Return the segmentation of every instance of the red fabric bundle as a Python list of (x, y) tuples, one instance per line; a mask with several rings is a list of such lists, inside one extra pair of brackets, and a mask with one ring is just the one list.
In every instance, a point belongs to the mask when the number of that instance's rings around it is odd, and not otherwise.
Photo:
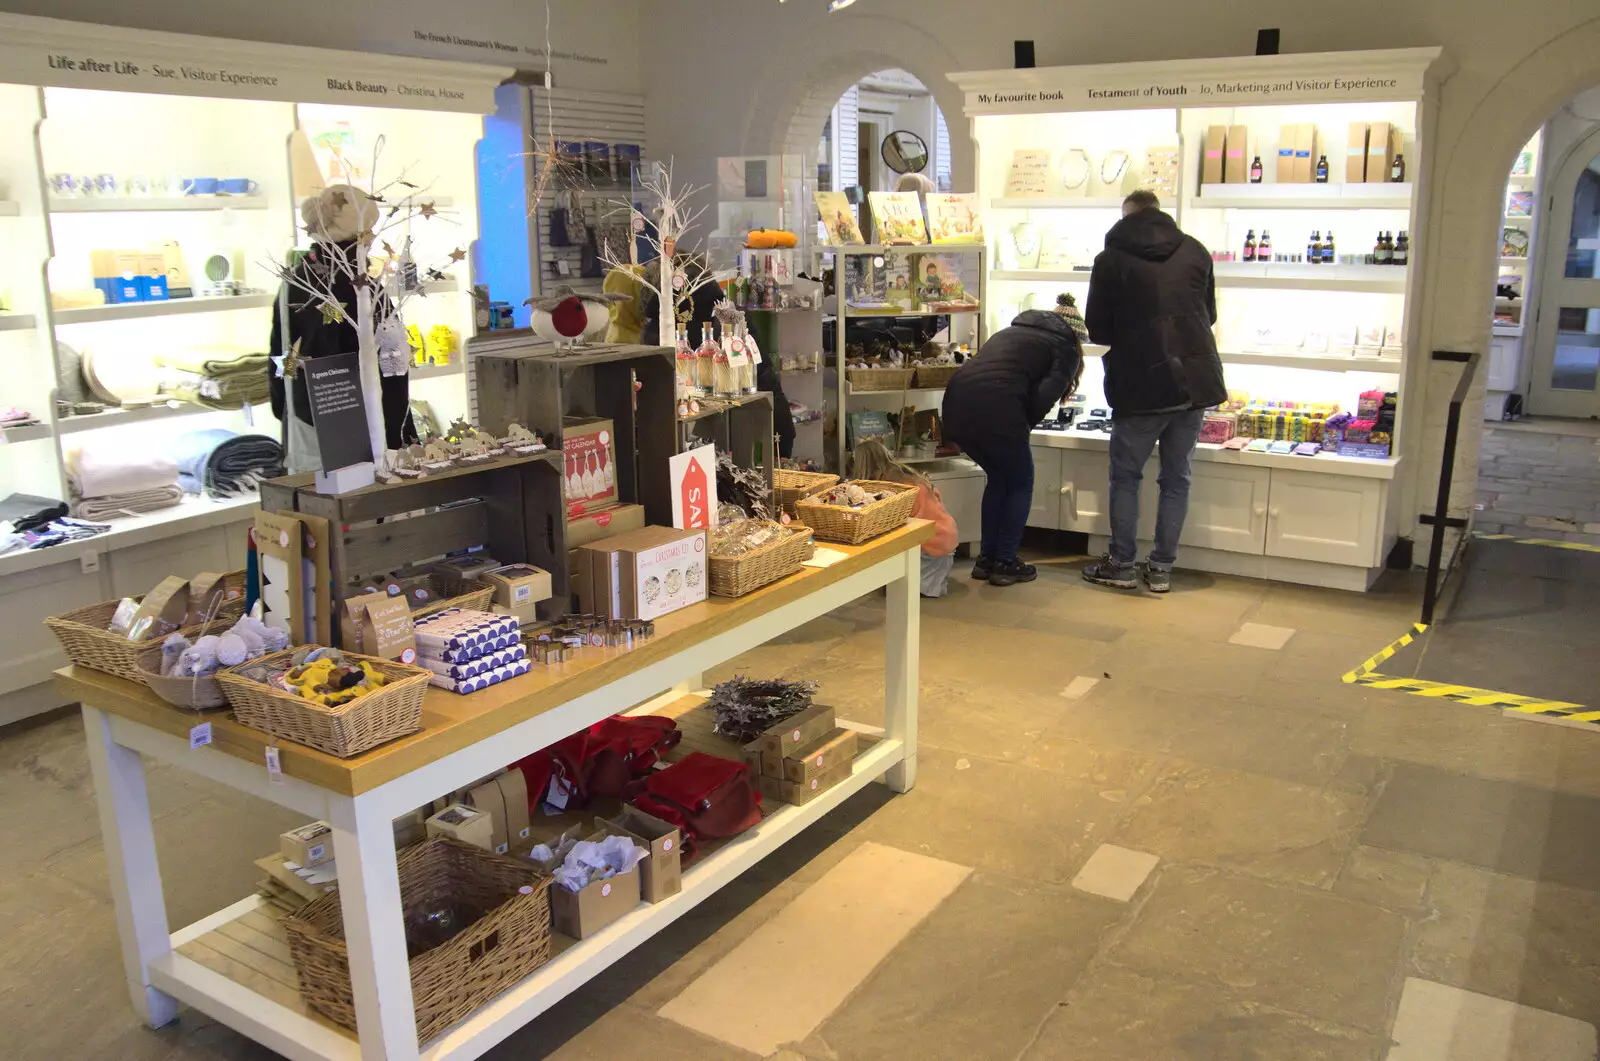
[(637, 786), (638, 790), (632, 801), (640, 809), (679, 827), (685, 837), (686, 857), (693, 858), (699, 840), (734, 836), (759, 823), (762, 817), (762, 797), (750, 782), (747, 765), (695, 751), (675, 764), (651, 773)]
[(657, 716), (617, 716), (609, 717), (512, 765), (524, 774), (529, 795), (530, 812), (536, 811), (540, 803), (548, 799), (558, 809), (580, 809), (595, 797), (622, 798), (631, 782), (649, 773), (664, 752), (677, 744), (681, 737), (673, 719)]

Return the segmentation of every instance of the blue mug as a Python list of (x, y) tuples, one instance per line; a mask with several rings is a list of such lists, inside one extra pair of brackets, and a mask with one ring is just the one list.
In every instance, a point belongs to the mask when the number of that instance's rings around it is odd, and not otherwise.
[(246, 178), (228, 178), (220, 181), (218, 190), (223, 193), (231, 195), (253, 195), (258, 193), (260, 187), (256, 181)]
[(185, 195), (213, 195), (217, 193), (219, 182), (217, 178), (211, 177), (194, 177), (186, 179), (185, 188)]

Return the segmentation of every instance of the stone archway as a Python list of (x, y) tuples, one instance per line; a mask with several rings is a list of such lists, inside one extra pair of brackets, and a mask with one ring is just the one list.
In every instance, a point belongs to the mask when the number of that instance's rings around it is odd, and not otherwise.
[[(1402, 480), (1411, 488), (1396, 499), (1411, 499), (1399, 515), (1400, 534), (1417, 534), (1419, 547), (1431, 531), (1415, 523), (1418, 512), (1432, 510), (1438, 486), (1448, 400), (1460, 374), (1459, 364), (1428, 361), (1431, 350), (1476, 350), (1488, 357), (1506, 172), (1528, 138), (1565, 102), (1600, 82), (1600, 21), (1599, 17), (1563, 33), (1521, 59), (1474, 102), (1453, 106), (1452, 87), (1465, 94), (1478, 87), (1451, 79), (1442, 88), (1440, 114), (1428, 223), (1431, 234), (1421, 295), (1422, 323), (1416, 355), (1419, 372), (1410, 380), (1413, 414), (1422, 416), (1422, 430), (1409, 450), (1417, 456)], [(1481, 367), (1463, 412), (1450, 504), (1452, 516), (1469, 516), (1475, 497), (1486, 364)]]

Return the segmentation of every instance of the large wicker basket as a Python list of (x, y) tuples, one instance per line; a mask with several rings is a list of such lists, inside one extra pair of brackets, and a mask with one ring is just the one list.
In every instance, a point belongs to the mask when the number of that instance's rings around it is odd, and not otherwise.
[(435, 601), (415, 610), (412, 615), (415, 620), (444, 610), (457, 608), (467, 610), (488, 610), (492, 600), (494, 587), (472, 582), (461, 581), (460, 587), (466, 587), (466, 591), (458, 595)]
[(916, 365), (915, 370), (915, 387), (923, 389), (940, 389), (946, 387), (950, 380), (958, 370), (960, 366), (951, 364), (931, 364), (929, 365)]
[[(420, 730), (422, 701), (429, 684), (430, 671), (374, 657), (345, 653), (346, 660), (367, 662), (385, 675), (388, 683), (373, 692), (336, 707), (325, 706), (245, 677), (232, 668), (218, 672), (217, 678), (240, 723), (341, 758), (353, 757), (384, 743)], [(293, 654), (293, 650), (270, 655), (246, 665), (285, 664)]]
[(803, 497), (831, 486), (839, 481), (838, 476), (829, 474), (785, 469), (776, 469), (773, 474), (773, 495), (780, 509), (792, 519), (796, 516), (795, 503)]
[[(143, 652), (159, 643), (161, 639), (154, 637), (134, 641), (110, 631), (108, 627), (121, 600), (98, 603), (45, 619), (45, 624), (54, 634), (73, 663), (137, 682), (146, 682), (146, 673), (140, 668), (138, 660)], [(224, 587), (237, 595), (223, 603), (211, 621), (182, 627), (179, 632), (192, 640), (206, 633), (221, 633), (243, 614), (246, 575), (242, 570), (224, 575)]]
[[(408, 924), (427, 913), (452, 906), (484, 911), (483, 916), (446, 942), (409, 958), (417, 1037), (425, 1044), (548, 961), (551, 953), (549, 877), (529, 862), (502, 856), (452, 839), (436, 838), (402, 849), (397, 856), (403, 916)], [(341, 1027), (356, 1030), (354, 1002), (339, 894), (331, 893), (311, 902), (283, 922), (305, 1004)]]
[(817, 539), (848, 544), (859, 544), (902, 525), (907, 522), (916, 505), (917, 491), (915, 486), (883, 481), (858, 480), (856, 485), (873, 492), (889, 491), (894, 495), (858, 508), (823, 503), (818, 493), (801, 499), (796, 505), (799, 520), (812, 529)]
[(859, 392), (895, 392), (902, 391), (910, 387), (914, 373), (912, 368), (853, 368), (847, 370), (847, 378), (853, 390)]
[(159, 645), (141, 651), (138, 657), (139, 680), (148, 686), (163, 700), (178, 707), (188, 709), (204, 709), (225, 707), (228, 702), (215, 674), (195, 677), (163, 676), (160, 672), (162, 661), (162, 650)]
[(709, 558), (709, 592), (715, 596), (740, 597), (798, 571), (814, 550), (812, 532), (807, 528), (800, 528), (796, 532), (740, 556), (720, 557), (714, 555)]

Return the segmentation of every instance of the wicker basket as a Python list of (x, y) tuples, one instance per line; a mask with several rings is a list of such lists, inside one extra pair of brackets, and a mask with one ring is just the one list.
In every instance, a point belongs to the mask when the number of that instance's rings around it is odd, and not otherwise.
[(714, 555), (709, 558), (709, 592), (716, 596), (739, 597), (794, 573), (814, 551), (813, 536), (809, 528), (800, 528), (798, 532), (739, 556), (719, 557)]
[[(389, 682), (378, 690), (335, 707), (321, 705), (241, 675), (235, 667), (218, 672), (217, 678), (240, 723), (341, 758), (351, 758), (386, 742), (421, 730), (421, 705), (429, 683), (430, 671), (381, 659), (346, 652), (347, 660), (365, 661), (384, 674)], [(255, 660), (246, 666), (287, 663), (294, 649)]]
[(915, 369), (915, 387), (923, 389), (940, 389), (946, 387), (950, 380), (961, 366), (955, 365), (937, 364), (935, 365), (918, 365)]
[(207, 709), (225, 707), (227, 700), (215, 674), (196, 677), (181, 677), (163, 676), (160, 672), (163, 651), (158, 647), (146, 648), (139, 654), (137, 662), (140, 681), (151, 688), (160, 698), (175, 706), (186, 709)]
[(860, 392), (893, 392), (902, 391), (910, 387), (914, 373), (912, 368), (853, 368), (847, 370), (847, 378), (853, 390)]
[[(446, 942), (410, 958), (409, 967), (418, 1041), (428, 1042), (548, 961), (551, 954), (551, 926), (548, 890), (550, 878), (529, 862), (499, 855), (451, 839), (437, 838), (402, 849), (397, 856), (403, 916), (408, 921), (452, 904), (487, 911), (477, 921)], [(313, 901), (283, 921), (303, 1001), (315, 1011), (345, 1029), (356, 1030), (355, 1010), (339, 894), (334, 892)]]
[[(137, 682), (146, 682), (146, 672), (139, 667), (139, 656), (162, 639), (153, 637), (134, 641), (109, 631), (108, 627), (121, 600), (98, 603), (45, 619), (45, 624), (54, 634), (73, 663)], [(182, 627), (179, 632), (192, 640), (208, 632), (221, 633), (243, 614), (246, 575), (242, 570), (224, 575), (224, 585), (230, 591), (237, 591), (237, 595), (223, 603), (211, 622)]]
[[(461, 582), (462, 586), (469, 587), (466, 592), (441, 600), (437, 600), (413, 611), (413, 618), (418, 619), (444, 610), (457, 608), (467, 610), (488, 610), (493, 598), (494, 587), (472, 582)], [(447, 592), (441, 588), (439, 592)]]
[(873, 492), (889, 491), (895, 495), (858, 508), (822, 503), (816, 494), (802, 499), (796, 505), (798, 517), (820, 540), (848, 544), (859, 544), (902, 525), (909, 519), (917, 501), (917, 487), (884, 481), (859, 480), (856, 485)]
[(829, 474), (783, 469), (776, 469), (773, 474), (773, 495), (780, 509), (792, 519), (796, 516), (795, 503), (804, 496), (833, 485), (839, 481), (838, 476)]

